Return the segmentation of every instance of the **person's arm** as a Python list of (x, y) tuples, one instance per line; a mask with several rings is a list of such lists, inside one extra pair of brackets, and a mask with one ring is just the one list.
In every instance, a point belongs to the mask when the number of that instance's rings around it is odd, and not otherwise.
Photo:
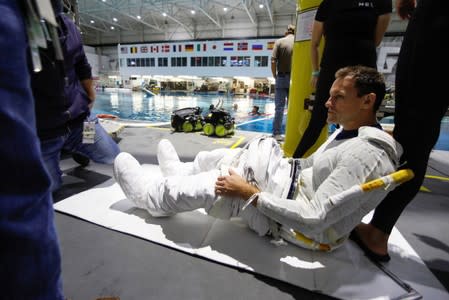
[[(258, 195), (257, 208), (264, 214), (275, 221), (299, 231), (304, 234), (310, 236), (323, 232), (326, 228), (359, 210), (365, 209), (367, 205), (372, 205), (372, 209), (381, 201), (388, 191), (381, 190), (372, 192), (371, 196), (375, 195), (378, 202), (372, 201), (372, 198), (365, 196), (348, 199), (344, 202), (334, 203), (330, 202), (330, 197), (338, 194), (354, 186), (386, 174), (379, 174), (382, 172), (391, 172), (395, 169), (392, 163), (389, 168), (385, 167), (390, 162), (384, 163), (388, 159), (383, 150), (379, 150), (376, 146), (368, 143), (363, 143), (358, 145), (357, 149), (338, 154), (335, 158), (337, 164), (334, 170), (320, 183), (312, 198), (306, 198), (308, 193), (300, 190), (298, 198), (294, 201), (277, 197), (269, 193), (262, 192)], [(302, 171), (300, 176), (304, 176), (307, 172)], [(319, 174), (314, 176), (315, 181), (319, 178)], [(365, 202), (371, 199), (369, 204)], [(355, 220), (356, 223), (361, 220)]]
[(323, 31), (324, 23), (316, 20), (314, 20), (312, 28), (312, 33), (310, 51), (311, 57), (312, 71), (312, 75), (311, 84), (314, 89), (316, 86), (316, 84), (319, 74), (320, 67), (319, 66), (319, 48), (321, 39), (323, 35)]
[(390, 22), (391, 16), (390, 12), (386, 14), (380, 15), (377, 20), (377, 23), (375, 31), (375, 43), (376, 47), (378, 47), (382, 41), (384, 35), (387, 29)]
[(271, 70), (273, 78), (275, 78), (276, 80), (277, 68), (277, 61), (278, 43), (278, 39), (275, 43), (272, 54), (271, 61)]
[(411, 15), (412, 14), (416, 4), (416, 1), (414, 0), (397, 0), (396, 3), (396, 10), (399, 17), (404, 20), (409, 19), (410, 19)]
[(272, 57), (271, 60), (271, 70), (273, 78), (276, 78), (276, 72), (277, 64), (276, 59)]
[(89, 108), (91, 111), (94, 104), (96, 98), (96, 94), (95, 90), (94, 83), (93, 79), (89, 78), (90, 79), (85, 79), (80, 81), (83, 88), (86, 92), (89, 99), (90, 99)]
[(92, 77), (92, 70), (91, 66), (88, 61), (87, 57), (85, 53), (80, 33), (75, 25), (68, 17), (64, 17), (66, 24), (70, 31), (71, 37), (76, 44), (76, 49), (74, 59), (74, 68), (76, 75), (88, 97), (89, 101), (88, 108), (92, 109), (96, 96), (96, 94)]
[[(219, 176), (216, 182), (215, 187), (215, 191), (217, 195), (223, 195), (240, 197), (243, 200), (248, 200), (251, 196), (261, 191), (255, 186), (250, 184), (233, 170), (229, 168), (229, 176)], [(254, 201), (252, 205), (256, 205), (256, 201)]]

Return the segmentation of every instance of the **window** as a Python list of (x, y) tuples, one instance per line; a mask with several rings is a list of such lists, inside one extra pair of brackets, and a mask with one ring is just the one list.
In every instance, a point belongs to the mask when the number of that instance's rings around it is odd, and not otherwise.
[(231, 63), (231, 67), (249, 67), (250, 65), (251, 58), (248, 56), (232, 56), (230, 61)]
[(267, 67), (268, 65), (268, 56), (255, 56), (254, 61), (254, 66), (257, 67)]
[(172, 57), (171, 60), (171, 66), (174, 67), (182, 67), (187, 66), (187, 58), (185, 57)]
[(168, 58), (166, 57), (159, 57), (158, 60), (158, 67), (167, 67), (168, 65)]

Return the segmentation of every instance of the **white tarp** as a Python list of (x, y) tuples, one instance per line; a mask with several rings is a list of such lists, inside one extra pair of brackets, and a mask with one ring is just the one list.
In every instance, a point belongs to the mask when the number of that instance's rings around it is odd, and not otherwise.
[[(240, 220), (224, 221), (207, 216), (203, 210), (183, 213), (167, 218), (153, 218), (146, 211), (136, 208), (125, 197), (119, 186), (112, 179), (96, 187), (68, 198), (55, 204), (56, 210), (115, 230), (133, 235), (189, 253), (282, 280), (301, 287), (343, 299), (386, 299), (395, 298), (406, 293), (403, 289), (366, 258), (361, 251), (351, 242), (345, 243), (342, 247), (331, 253), (314, 252), (291, 245), (274, 245), (268, 237), (260, 237), (249, 229)], [(389, 248), (392, 261), (385, 265), (400, 278), (409, 284), (427, 299), (448, 299), (446, 291), (398, 231), (395, 228), (391, 235)], [(159, 172), (158, 166), (146, 165), (145, 168), (152, 172)]]

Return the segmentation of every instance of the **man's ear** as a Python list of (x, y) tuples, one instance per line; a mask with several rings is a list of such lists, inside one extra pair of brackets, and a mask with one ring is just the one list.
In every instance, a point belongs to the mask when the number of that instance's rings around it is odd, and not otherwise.
[(374, 93), (369, 93), (364, 96), (362, 102), (363, 100), (363, 107), (367, 109), (372, 109), (374, 106), (376, 99), (376, 94)]

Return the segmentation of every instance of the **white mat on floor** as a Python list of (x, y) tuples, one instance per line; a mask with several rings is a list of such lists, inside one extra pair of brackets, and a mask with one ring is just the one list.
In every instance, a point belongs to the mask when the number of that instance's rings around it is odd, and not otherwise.
[[(153, 218), (145, 211), (134, 207), (125, 197), (119, 186), (112, 179), (94, 188), (68, 198), (55, 204), (55, 210), (116, 230), (136, 236), (186, 252), (226, 264), (279, 279), (310, 290), (345, 299), (387, 299), (396, 298), (406, 293), (402, 288), (370, 262), (352, 242), (348, 242), (333, 253), (321, 253), (302, 249), (292, 245), (276, 246), (266, 237), (259, 237), (238, 220), (222, 221), (208, 216), (201, 210), (179, 214), (168, 218)], [(388, 268), (427, 299), (447, 299), (448, 295), (442, 286), (399, 232), (395, 229), (392, 234), (390, 247), (391, 262), (387, 264)], [(158, 166), (146, 165), (146, 169), (151, 172), (159, 172)]]

